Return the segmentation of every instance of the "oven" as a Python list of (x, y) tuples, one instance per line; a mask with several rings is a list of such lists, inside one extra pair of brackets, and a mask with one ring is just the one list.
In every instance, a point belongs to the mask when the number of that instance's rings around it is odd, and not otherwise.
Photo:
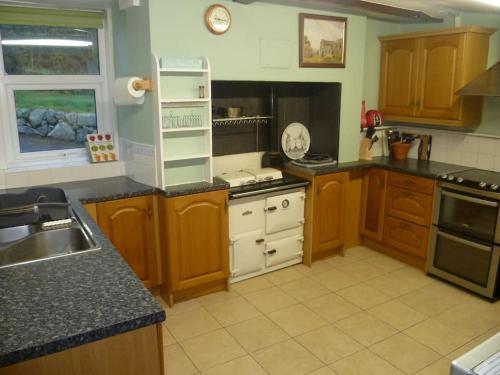
[(498, 274), (500, 254), (500, 194), (441, 182), (438, 188), (434, 205), (433, 224), (427, 264), (427, 272), (466, 288), (491, 299), (498, 295)]

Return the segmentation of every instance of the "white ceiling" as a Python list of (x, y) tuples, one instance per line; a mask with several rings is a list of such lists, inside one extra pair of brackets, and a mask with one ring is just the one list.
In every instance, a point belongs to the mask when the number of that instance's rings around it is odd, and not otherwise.
[(449, 12), (458, 12), (489, 13), (496, 13), (500, 14), (500, 0), (496, 1), (497, 5), (488, 4), (488, 0), (365, 0), (365, 1), (398, 7), (413, 10), (423, 11), (431, 15), (437, 15)]

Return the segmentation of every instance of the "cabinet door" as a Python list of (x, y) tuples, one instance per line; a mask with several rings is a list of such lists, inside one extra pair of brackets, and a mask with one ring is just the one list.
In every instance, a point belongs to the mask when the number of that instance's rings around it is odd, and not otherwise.
[(375, 240), (382, 240), (383, 229), (384, 207), (387, 175), (387, 171), (379, 169), (370, 169), (363, 178), (361, 208), (360, 231), (362, 235)]
[(202, 285), (227, 278), (229, 273), (229, 252), (227, 191), (217, 191), (208, 193), (189, 195), (166, 199), (166, 210), (168, 233), (168, 259), (171, 287), (174, 292)]
[(98, 224), (133, 270), (139, 279), (143, 281), (146, 287), (152, 287), (158, 285), (158, 265), (156, 253), (155, 228), (153, 209), (153, 198), (149, 196), (110, 201), (97, 204), (97, 210)]
[(381, 70), (379, 100), (379, 106), (380, 110), (383, 114), (390, 115), (409, 116), (413, 115), (414, 109), (415, 95), (417, 72), (417, 39), (405, 39), (401, 40), (387, 41), (382, 43)]
[(238, 278), (253, 273), (261, 271), (264, 267), (265, 263), (264, 251), (265, 247), (263, 232), (262, 230), (258, 230), (238, 235), (231, 237), (231, 274), (232, 278)]
[(348, 172), (338, 173), (316, 177), (314, 181), (316, 189), (315, 194), (314, 213), (313, 226), (314, 230), (313, 251), (319, 251), (326, 250), (343, 245), (345, 204), (348, 180)]
[(463, 58), (465, 38), (465, 34), (452, 34), (442, 36), (428, 37), (420, 40), (421, 46), (421, 51), (418, 87), (415, 116), (420, 117), (456, 120), (460, 119), (462, 100), (461, 96), (455, 94), (456, 91), (461, 88), (463, 81)]
[(427, 226), (431, 225), (431, 217), (433, 198), (432, 196), (418, 193), (405, 189), (390, 186), (387, 188), (386, 205), (386, 214), (412, 222), (416, 224)]
[(428, 243), (429, 229), (425, 227), (387, 216), (385, 216), (384, 231), (383, 241), (387, 244), (397, 249), (415, 256), (425, 259), (427, 255), (427, 247)]

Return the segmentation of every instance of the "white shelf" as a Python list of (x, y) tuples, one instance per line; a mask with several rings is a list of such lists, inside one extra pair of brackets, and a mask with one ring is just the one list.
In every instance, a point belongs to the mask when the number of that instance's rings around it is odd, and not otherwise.
[(179, 161), (191, 160), (196, 159), (200, 159), (209, 158), (212, 156), (211, 155), (207, 153), (203, 153), (201, 154), (197, 154), (187, 155), (172, 157), (166, 157), (163, 159), (165, 163)]
[(184, 132), (197, 131), (201, 131), (210, 130), (210, 127), (187, 127), (183, 128), (163, 128), (162, 131), (163, 133), (167, 133)]
[(161, 72), (159, 73), (168, 73), (177, 74), (175, 73), (183, 74), (188, 73), (186, 74), (193, 73), (200, 73), (198, 74), (208, 73), (208, 69), (185, 68), (162, 68), (158, 70)]
[(208, 98), (199, 99), (195, 98), (191, 99), (187, 99), (181, 98), (183, 99), (161, 99), (161, 105), (170, 106), (168, 105), (185, 104), (189, 105), (195, 104), (193, 105), (204, 104), (210, 102), (210, 99)]

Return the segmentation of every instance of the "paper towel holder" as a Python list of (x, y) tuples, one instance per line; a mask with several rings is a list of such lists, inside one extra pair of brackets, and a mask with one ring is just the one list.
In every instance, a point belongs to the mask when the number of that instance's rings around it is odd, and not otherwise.
[(147, 91), (152, 91), (153, 89), (153, 83), (151, 79), (143, 78), (145, 79), (134, 80), (132, 84), (133, 89), (138, 91), (142, 90)]

